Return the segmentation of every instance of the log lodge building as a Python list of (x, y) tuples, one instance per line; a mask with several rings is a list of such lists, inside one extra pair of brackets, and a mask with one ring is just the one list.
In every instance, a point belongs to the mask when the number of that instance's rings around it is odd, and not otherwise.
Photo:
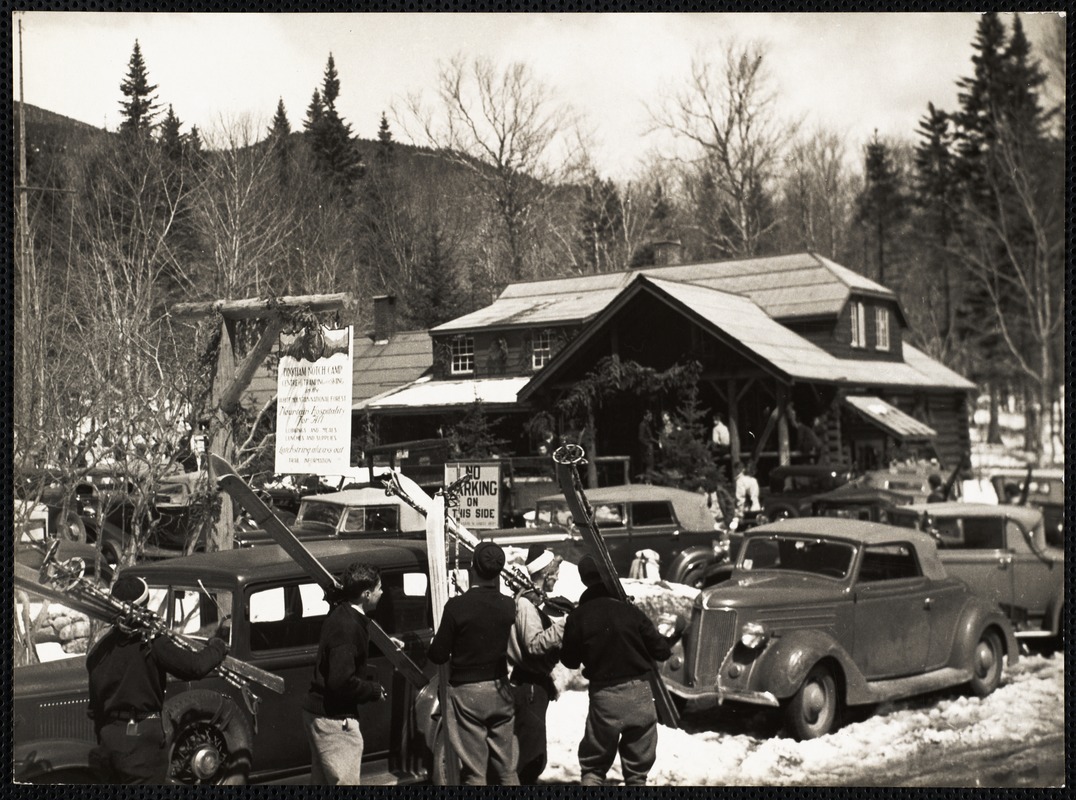
[[(478, 401), (513, 457), (536, 456), (549, 448), (528, 422), (544, 411), (559, 436), (575, 440), (579, 433), (555, 412), (559, 400), (607, 355), (660, 371), (693, 361), (700, 363), (699, 406), (721, 416), (729, 428), (729, 460), (756, 461), (762, 478), (772, 465), (805, 462), (809, 455), (797, 449), (796, 422), (813, 426), (822, 447), (809, 457), (868, 470), (911, 455), (936, 457), (944, 469), (957, 464), (969, 451), (969, 395), (976, 386), (903, 340), (908, 322), (893, 291), (815, 253), (798, 254), (690, 264), (659, 257), (659, 265), (612, 273), (522, 282), (509, 285), (491, 305), (425, 331), (395, 331), (394, 297), (374, 298), (375, 329), (366, 337), (356, 333), (354, 351), (354, 432), (369, 424), (384, 445), (416, 443), (438, 438)], [(607, 399), (595, 421), (591, 455), (629, 457), (631, 476), (642, 472), (643, 453), (637, 430), (646, 407), (660, 414), (646, 399), (625, 393)], [(272, 391), (276, 380), (265, 372), (261, 389)]]

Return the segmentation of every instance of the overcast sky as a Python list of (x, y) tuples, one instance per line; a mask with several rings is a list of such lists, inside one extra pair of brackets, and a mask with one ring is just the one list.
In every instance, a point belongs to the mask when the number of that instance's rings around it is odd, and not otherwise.
[[(264, 130), (282, 97), (293, 129), (300, 128), (314, 88), (320, 86), (328, 53), (333, 53), (342, 85), (337, 108), (359, 137), (374, 138), (382, 110), (389, 112), (409, 92), (433, 92), (440, 63), (457, 54), (487, 56), (500, 64), (522, 60), (566, 102), (585, 114), (596, 137), (595, 161), (608, 176), (624, 177), (655, 142), (646, 135), (645, 103), (654, 104), (686, 80), (692, 56), (701, 50), (719, 56), (722, 39), (757, 40), (767, 45), (770, 68), (782, 105), (791, 116), (846, 133), (849, 146), (857, 150), (876, 128), (884, 136), (911, 137), (929, 101), (944, 109), (956, 108), (956, 79), (971, 74), (970, 49), (978, 18), (976, 13), (452, 14), (232, 14), (32, 12), (13, 15), (22, 21), (25, 102), (114, 131), (119, 123), (120, 85), (137, 38), (160, 101), (173, 106), (186, 131), (191, 123), (207, 133), (246, 116)], [(17, 23), (13, 25), (15, 98), (19, 98)], [(1028, 14), (1024, 25), (1034, 42), (1043, 20)], [(408, 140), (399, 125), (392, 125), (397, 139)]]

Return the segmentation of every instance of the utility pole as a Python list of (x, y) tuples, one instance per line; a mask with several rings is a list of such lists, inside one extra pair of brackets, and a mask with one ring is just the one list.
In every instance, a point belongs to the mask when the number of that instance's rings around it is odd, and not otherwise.
[(22, 45), (22, 19), (18, 21), (19, 55), (19, 168), (17, 189), (18, 193), (18, 226), (16, 244), (17, 249), (16, 258), (20, 282), (20, 342), (21, 382), (25, 385), (29, 377), (29, 348), (25, 338), (31, 328), (29, 308), (30, 300), (30, 279), (27, 255), (28, 249), (27, 192), (27, 174), (25, 135), (24, 91)]

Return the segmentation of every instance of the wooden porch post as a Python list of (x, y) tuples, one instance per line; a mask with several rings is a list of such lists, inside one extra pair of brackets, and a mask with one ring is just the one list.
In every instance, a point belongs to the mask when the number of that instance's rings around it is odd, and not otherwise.
[(741, 460), (741, 445), (738, 421), (738, 397), (736, 391), (736, 383), (734, 379), (728, 379), (727, 384), (728, 418), (730, 453), (730, 479), (731, 477), (731, 465)]
[(779, 382), (776, 389), (778, 449), (779, 465), (786, 465), (790, 463), (790, 455), (789, 434), (787, 414), (787, 391), (785, 385)]

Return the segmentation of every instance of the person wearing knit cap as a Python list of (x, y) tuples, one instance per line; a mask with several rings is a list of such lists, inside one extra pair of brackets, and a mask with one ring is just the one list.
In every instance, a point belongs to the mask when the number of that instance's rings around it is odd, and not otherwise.
[(583, 676), (589, 680), (589, 706), (585, 729), (578, 751), (582, 786), (602, 786), (619, 751), (625, 786), (643, 786), (656, 759), (657, 718), (650, 681), (651, 660), (664, 661), (670, 657), (672, 640), (661, 635), (642, 610), (615, 597), (604, 584), (596, 562), (589, 554), (578, 563), (579, 577), (587, 587), (574, 610), (570, 612), (565, 624), (560, 660), (567, 667), (573, 669), (583, 666)]
[(493, 542), (480, 542), (473, 552), (471, 586), (465, 594), (449, 599), (444, 608), (441, 622), (428, 650), (428, 659), (435, 664), (449, 663), (447, 696), (452, 712), (447, 731), (453, 750), (461, 761), (460, 776), (464, 785), (486, 785), (487, 779), (499, 785), (518, 785), (516, 752), (513, 738), (514, 706), (512, 689), (509, 683), (506, 654), (515, 614), (515, 605), (512, 599), (500, 593), (500, 573), (505, 563), (504, 550)]
[[(102, 782), (117, 784), (168, 784), (168, 756), (161, 714), (167, 675), (171, 674), (185, 681), (199, 680), (212, 672), (224, 659), (228, 651), (229, 626), (227, 620), (221, 622), (214, 636), (202, 650), (192, 651), (181, 647), (164, 634), (145, 640), (142, 631), (128, 627), (121, 618), (108, 629), (88, 653), (86, 662), (89, 678), (89, 714), (93, 721), (98, 744), (90, 754), (90, 762)], [(133, 606), (145, 606), (149, 599), (149, 588), (142, 578), (121, 574), (111, 589), (111, 598)]]
[(549, 701), (556, 699), (557, 691), (552, 678), (552, 671), (558, 661), (565, 620), (564, 613), (545, 606), (546, 594), (552, 590), (558, 578), (561, 559), (542, 546), (535, 543), (528, 551), (525, 565), (532, 584), (516, 594), (515, 621), (508, 647), (508, 656), (512, 671), (510, 676), (515, 700), (515, 734), (518, 758), (518, 775), (521, 785), (536, 785), (547, 760), (546, 719)]

